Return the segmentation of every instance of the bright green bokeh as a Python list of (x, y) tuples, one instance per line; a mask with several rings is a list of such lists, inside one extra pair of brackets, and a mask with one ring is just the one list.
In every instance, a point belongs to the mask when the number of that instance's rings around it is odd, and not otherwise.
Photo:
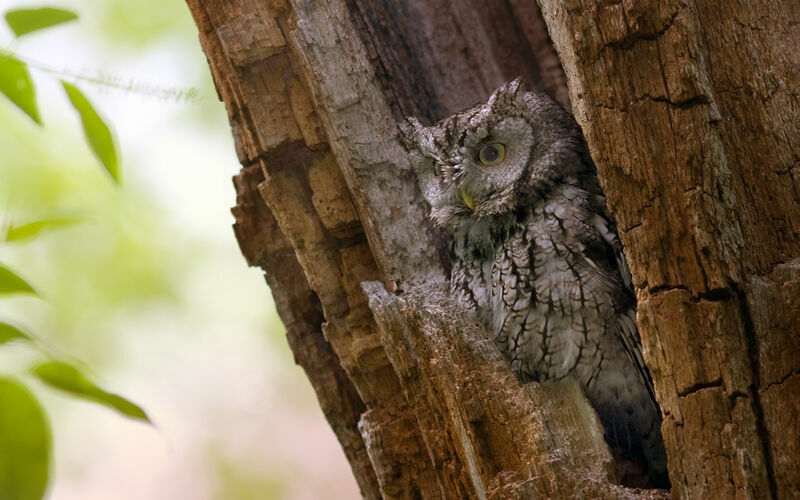
[[(15, 302), (17, 311), (23, 306), (40, 326), (48, 329), (39, 335), (62, 337), (68, 344), (70, 337), (76, 343), (99, 342), (100, 351), (108, 347), (100, 328), (123, 309), (136, 307), (144, 302), (168, 302), (176, 300), (174, 279), (192, 262), (179, 254), (178, 243), (166, 236), (173, 232), (159, 205), (131, 190), (120, 190), (98, 166), (84, 144), (74, 140), (77, 131), (51, 126), (40, 129), (28, 125), (25, 117), (5, 103), (0, 103), (0, 151), (6, 152), (0, 159), (0, 207), (5, 208), (4, 218), (18, 224), (53, 216), (79, 216), (82, 222), (42, 234), (32, 240), (6, 243), (0, 246), (0, 263), (12, 264), (45, 299), (46, 304)], [(0, 311), (7, 310), (9, 305), (0, 302)]]
[[(324, 497), (342, 485), (355, 492), (349, 469), (324, 421), (306, 379), (294, 364), (260, 270), (248, 268), (235, 243), (229, 209), (236, 201), (230, 178), (238, 169), (225, 109), (218, 100), (193, 23), (183, 0), (67, 0), (43, 4), (29, 0), (14, 0), (1, 8), (54, 6), (75, 10), (79, 20), (31, 33), (12, 43), (10, 30), (0, 30), (0, 44), (27, 62), (90, 77), (109, 75), (118, 83), (137, 82), (163, 89), (197, 91), (197, 100), (160, 100), (156, 92), (108, 88), (60, 74), (32, 69), (43, 127), (37, 126), (22, 110), (0, 98), (0, 225), (15, 227), (8, 242), (0, 243), (0, 260), (28, 281), (42, 298), (22, 295), (0, 300), (0, 319), (34, 338), (24, 342), (13, 330), (0, 330), (0, 373), (20, 377), (40, 400), (52, 422), (55, 448), (52, 494), (82, 492), (93, 498), (176, 498), (155, 488), (161, 473), (177, 483), (189, 477), (201, 492), (197, 498), (286, 498), (302, 490), (309, 497)], [(115, 413), (52, 391), (27, 371), (51, 356), (79, 366), (97, 386), (132, 398), (156, 424), (152, 427), (138, 424)], [(78, 85), (111, 128), (118, 145), (123, 186), (114, 183), (86, 143), (80, 121), (58, 82), (61, 77)], [(97, 400), (101, 395), (67, 372), (58, 386)], [(102, 490), (108, 478), (155, 487), (145, 494), (118, 487)], [(319, 442), (328, 439), (327, 452), (319, 452)]]
[(17, 37), (23, 36), (27, 34), (68, 22), (77, 20), (78, 16), (73, 12), (62, 9), (45, 7), (41, 8), (27, 9), (29, 8), (15, 9), (6, 11), (4, 16), (7, 23)]
[(29, 115), (32, 120), (38, 124), (42, 124), (36, 100), (35, 88), (30, 73), (24, 63), (10, 55), (0, 53), (0, 93), (11, 102), (12, 102), (22, 111)]
[(47, 419), (40, 404), (27, 388), (12, 378), (0, 377), (0, 497), (4, 499), (25, 500), (39, 500), (47, 488), (47, 479), (49, 471), (49, 459), (51, 448), (51, 435)]

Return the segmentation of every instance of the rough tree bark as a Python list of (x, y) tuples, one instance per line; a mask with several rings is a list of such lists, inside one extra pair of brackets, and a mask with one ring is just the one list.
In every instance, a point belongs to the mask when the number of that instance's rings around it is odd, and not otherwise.
[[(235, 232), (247, 261), (264, 269), (297, 362), (305, 369), (366, 498), (660, 497), (664, 492), (630, 490), (615, 484), (613, 463), (593, 412), (575, 383), (520, 385), (486, 332), (462, 318), (441, 288), (447, 272), (446, 241), (427, 223), (424, 205), (396, 136), (395, 122), (407, 114), (433, 121), (486, 98), (501, 83), (521, 74), (568, 106), (566, 79), (533, 0), (188, 0), (220, 97), (227, 106), (242, 170), (236, 178)], [(789, 497), (798, 495), (800, 348), (793, 336), (800, 323), (800, 274), (798, 169), (798, 59), (788, 44), (796, 38), (800, 8), (763, 6), (723, 12), (712, 3), (541, 1), (544, 16), (569, 76), (569, 99), (587, 135), (634, 271), (646, 355), (666, 417), (664, 428), (675, 497)]]
[(596, 2), (592, 0), (541, 0), (542, 9), (569, 79), (573, 110), (586, 135), (626, 249), (637, 289), (640, 327), (659, 401), (666, 415), (663, 428), (675, 496), (689, 498), (800, 498), (800, 225), (800, 1), (745, 2), (681, 1)]

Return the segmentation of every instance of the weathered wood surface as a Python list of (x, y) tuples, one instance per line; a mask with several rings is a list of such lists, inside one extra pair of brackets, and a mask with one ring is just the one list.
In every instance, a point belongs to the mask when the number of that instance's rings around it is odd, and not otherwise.
[(674, 496), (682, 498), (800, 498), (800, 235), (800, 2), (793, 0), (771, 2), (657, 1), (596, 2), (592, 0), (540, 0), (546, 21), (568, 77), (573, 110), (584, 131), (625, 246), (636, 287), (646, 361), (654, 377), (658, 398), (666, 415), (664, 429)]
[[(610, 456), (593, 413), (574, 384), (549, 389), (518, 384), (495, 347), (474, 324), (466, 331), (453, 322), (456, 312), (421, 310), (420, 284), (443, 283), (448, 265), (443, 238), (427, 224), (425, 207), (396, 136), (395, 122), (407, 113), (432, 121), (484, 98), (499, 84), (521, 73), (565, 100), (564, 78), (537, 9), (523, 2), (492, 2), (490, 17), (446, 2), (238, 1), (189, 0), (221, 99), (226, 102), (243, 171), (237, 178), (236, 234), (248, 262), (264, 268), (297, 361), (306, 370), (327, 417), (343, 445), (363, 495), (368, 498), (513, 498), (536, 493), (547, 496), (596, 495), (607, 499), (654, 496), (615, 486)], [(371, 310), (360, 283), (377, 279)], [(465, 40), (465, 30), (476, 36)]]
[(596, 414), (575, 381), (567, 379), (554, 383), (521, 385), (515, 375), (508, 370), (508, 362), (495, 343), (478, 324), (470, 321), (448, 295), (446, 285), (421, 285), (400, 296), (387, 293), (378, 281), (364, 284), (388, 356), (400, 378), (406, 400), (414, 410), (430, 456), (430, 461), (446, 498), (664, 498), (668, 495), (662, 490), (633, 490), (616, 485), (614, 461), (603, 439), (603, 431)]
[[(521, 74), (568, 104), (564, 75), (543, 27), (546, 22), (569, 77), (569, 101), (586, 134), (633, 270), (646, 355), (666, 417), (664, 429), (675, 498), (792, 498), (800, 495), (800, 260), (799, 128), (800, 6), (797, 1), (719, 6), (716, 2), (540, 0), (544, 17), (530, 0), (375, 0), (188, 0), (219, 92), (228, 109), (242, 170), (237, 179), (236, 234), (248, 263), (264, 268), (297, 361), (305, 369), (366, 498), (659, 496), (616, 487), (596, 422), (574, 387), (519, 386), (484, 332), (460, 323), (437, 291), (419, 288), (443, 281), (448, 265), (443, 237), (428, 226), (424, 206), (396, 137), (395, 122), (407, 114), (432, 122), (483, 99), (501, 83)], [(369, 301), (360, 283), (373, 282)]]

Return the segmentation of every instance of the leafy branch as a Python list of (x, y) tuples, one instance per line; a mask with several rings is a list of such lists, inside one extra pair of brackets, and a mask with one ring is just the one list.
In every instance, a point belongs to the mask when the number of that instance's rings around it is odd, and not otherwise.
[[(15, 377), (0, 375), (0, 498), (12, 498), (22, 500), (40, 500), (45, 494), (49, 479), (52, 441), (50, 424), (39, 402), (26, 386)], [(24, 343), (33, 347), (43, 359), (27, 370), (29, 374), (49, 386), (74, 396), (110, 407), (129, 417), (149, 423), (148, 415), (140, 407), (121, 396), (103, 389), (95, 384), (74, 364), (54, 357), (46, 352), (47, 348), (23, 327), (0, 320), (0, 347), (16, 343)], [(75, 84), (59, 79), (71, 105), (78, 113), (88, 145), (115, 183), (121, 184), (120, 161), (110, 128), (88, 99)], [(30, 73), (28, 64), (10, 52), (0, 50), (0, 91), (7, 99), (39, 125), (43, 125), (37, 100), (35, 85)], [(17, 38), (54, 26), (78, 19), (77, 14), (67, 10), (49, 7), (36, 9), (16, 9), (5, 12), (5, 20)], [(32, 240), (51, 230), (65, 228), (80, 222), (81, 218), (61, 216), (18, 223), (8, 223), (0, 228), (0, 244), (17, 244)], [(38, 289), (12, 269), (0, 263), (0, 298), (23, 294), (40, 297)]]
[[(121, 173), (118, 156), (110, 129), (91, 103), (78, 87), (64, 80), (60, 80), (72, 106), (79, 114), (85, 135), (91, 149), (113, 180), (119, 184), (121, 180)], [(38, 107), (34, 82), (29, 71), (28, 64), (11, 53), (3, 51), (0, 54), (0, 92), (39, 125), (43, 124)], [(78, 19), (77, 14), (68, 10), (53, 8), (41, 8), (37, 9), (16, 9), (5, 12), (6, 22), (18, 38), (40, 30)]]

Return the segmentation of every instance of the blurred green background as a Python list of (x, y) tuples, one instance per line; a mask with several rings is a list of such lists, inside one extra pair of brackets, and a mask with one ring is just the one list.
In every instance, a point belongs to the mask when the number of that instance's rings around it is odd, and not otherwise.
[[(85, 222), (49, 233), (29, 243), (0, 245), (0, 261), (16, 270), (38, 290), (45, 300), (25, 296), (0, 300), (0, 317), (26, 326), (56, 354), (80, 362), (99, 384), (122, 394), (144, 407), (156, 426), (152, 427), (125, 418), (106, 408), (66, 397), (35, 383), (28, 384), (41, 400), (53, 426), (54, 461), (49, 499), (182, 499), (357, 498), (358, 491), (336, 440), (324, 420), (308, 383), (293, 361), (260, 270), (248, 268), (236, 245), (229, 208), (236, 199), (230, 179), (239, 169), (224, 108), (217, 98), (189, 11), (181, 0), (67, 0), (48, 2), (0, 1), (0, 10), (48, 5), (77, 11), (81, 19), (15, 41), (7, 27), (0, 28), (0, 44), (26, 61), (64, 72), (113, 81), (140, 89), (127, 91), (74, 79), (114, 130), (122, 162), (123, 188), (112, 183), (87, 147), (78, 120), (54, 75), (33, 69), (44, 127), (39, 127), (6, 100), (0, 100), (0, 206), (5, 220), (26, 221), (56, 214), (81, 216)], [(0, 372), (16, 374), (35, 356), (26, 346), (6, 346), (0, 353)], [(196, 98), (166, 99), (155, 89), (194, 90)]]

